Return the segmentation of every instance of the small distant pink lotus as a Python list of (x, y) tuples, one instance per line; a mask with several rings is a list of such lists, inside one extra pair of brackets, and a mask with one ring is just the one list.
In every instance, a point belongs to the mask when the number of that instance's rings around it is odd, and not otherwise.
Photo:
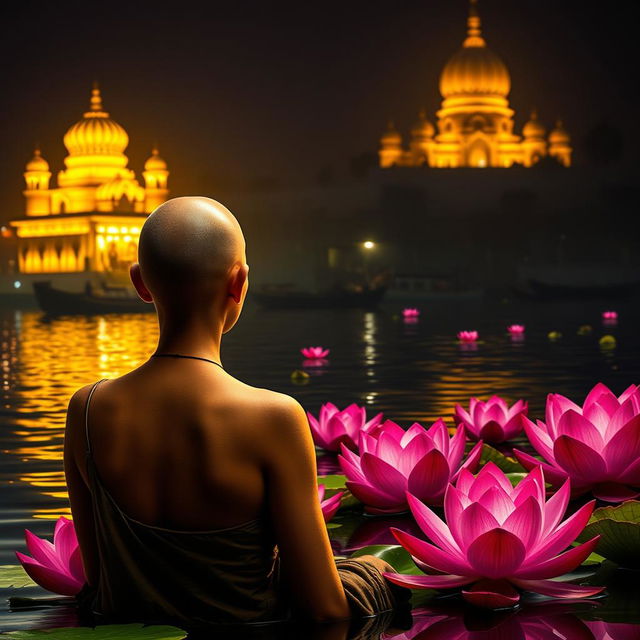
[(456, 479), (463, 468), (476, 469), (479, 462), (482, 450), (482, 443), (477, 443), (463, 463), (465, 444), (464, 426), (460, 426), (451, 438), (444, 420), (438, 419), (428, 430), (416, 422), (406, 431), (389, 419), (369, 432), (361, 431), (359, 443), (360, 457), (343, 445), (338, 459), (347, 478), (346, 485), (353, 495), (365, 505), (365, 511), (372, 514), (392, 514), (407, 510), (407, 490), (428, 504), (441, 505), (447, 485), (451, 479)]
[(419, 309), (415, 308), (405, 308), (402, 312), (403, 316), (405, 319), (412, 318), (418, 318), (420, 314), (420, 313)]
[(519, 400), (510, 407), (503, 398), (495, 395), (485, 402), (470, 397), (468, 412), (458, 403), (455, 407), (454, 420), (459, 424), (463, 424), (469, 437), (475, 440), (481, 440), (493, 444), (498, 444), (514, 438), (522, 432), (524, 425), (523, 417), (527, 415), (528, 405), (524, 400)]
[(330, 352), (331, 351), (320, 346), (310, 347), (302, 348), (301, 352), (304, 357), (308, 359), (323, 359), (327, 357)]
[(318, 484), (318, 495), (321, 505), (322, 512), (325, 522), (329, 522), (334, 517), (340, 506), (341, 499), (344, 493), (345, 492), (339, 492), (327, 499), (324, 499), (325, 493), (325, 486), (322, 484)]
[(549, 481), (557, 487), (570, 477), (573, 497), (590, 492), (601, 500), (614, 503), (640, 496), (640, 386), (632, 385), (618, 397), (602, 383), (598, 383), (588, 394), (582, 407), (560, 394), (548, 394), (546, 408), (546, 423), (538, 420), (536, 425), (525, 417), (524, 427), (530, 442), (544, 460), (543, 462), (527, 453), (515, 449), (514, 454), (520, 463), (529, 470), (541, 464)]
[(392, 527), (392, 532), (400, 544), (410, 553), (417, 565), (426, 575), (383, 574), (388, 580), (401, 586), (420, 589), (447, 589), (463, 587), (462, 597), (473, 605), (489, 608), (512, 607), (520, 601), (520, 591), (529, 591), (557, 598), (580, 598), (599, 594), (604, 588), (578, 585), (555, 579), (573, 570), (586, 560), (597, 544), (599, 535), (575, 547), (569, 547), (586, 526), (594, 507), (595, 501), (585, 504), (561, 524), (570, 498), (569, 480), (547, 502), (544, 472), (538, 466), (513, 487), (509, 479), (497, 466), (490, 462), (475, 477), (466, 469), (461, 470), (455, 485), (448, 485), (444, 501), (445, 521), (409, 491), (407, 498), (413, 515), (429, 542)]
[(475, 343), (478, 339), (479, 336), (478, 331), (468, 331), (466, 330), (458, 332), (457, 336), (459, 341), (466, 344)]
[(80, 549), (72, 520), (60, 516), (55, 525), (53, 543), (45, 539), (40, 538), (25, 528), (25, 536), (27, 547), (32, 557), (16, 551), (16, 555), (28, 575), (38, 584), (47, 590), (58, 594), (72, 596), (77, 594), (82, 588), (86, 582)]
[(515, 324), (513, 324), (507, 327), (507, 329), (509, 335), (514, 336), (520, 336), (524, 335), (525, 331), (525, 325)]
[(332, 403), (325, 403), (321, 408), (317, 420), (309, 411), (307, 414), (314, 441), (317, 446), (328, 451), (339, 452), (341, 443), (351, 449), (356, 450), (360, 432), (372, 429), (382, 422), (383, 414), (379, 413), (367, 421), (365, 408), (352, 404), (342, 410)]
[(616, 311), (612, 310), (602, 311), (602, 316), (603, 320), (614, 321), (618, 319), (618, 314)]

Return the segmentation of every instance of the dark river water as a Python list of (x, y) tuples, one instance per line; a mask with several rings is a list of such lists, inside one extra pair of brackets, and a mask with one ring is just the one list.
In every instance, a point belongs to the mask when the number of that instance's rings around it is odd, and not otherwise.
[[(455, 404), (497, 393), (509, 400), (528, 399), (530, 416), (543, 418), (546, 393), (559, 392), (581, 403), (588, 390), (600, 380), (619, 394), (631, 383), (640, 383), (640, 308), (628, 304), (580, 303), (552, 304), (504, 302), (418, 302), (422, 312), (419, 322), (407, 325), (400, 316), (402, 305), (388, 302), (378, 311), (264, 311), (249, 304), (236, 329), (224, 338), (222, 357), (227, 371), (252, 385), (267, 387), (292, 395), (307, 409), (315, 413), (322, 403), (331, 401), (340, 406), (355, 402), (407, 426), (414, 421), (430, 423), (439, 417), (450, 418)], [(145, 361), (156, 347), (157, 325), (154, 313), (50, 318), (35, 310), (0, 309), (1, 350), (0, 463), (0, 564), (17, 564), (13, 550), (24, 550), (24, 527), (41, 536), (50, 536), (57, 516), (70, 514), (62, 466), (62, 449), (65, 412), (69, 397), (78, 388), (97, 379), (120, 376)], [(9, 611), (7, 598), (18, 590), (0, 589), (0, 630), (42, 628), (74, 623), (64, 608)], [(362, 541), (379, 540), (380, 525), (337, 518), (338, 527), (330, 530), (336, 550), (352, 549)], [(612, 612), (616, 623), (640, 622), (640, 593), (630, 590), (636, 600), (629, 602), (628, 589), (617, 589), (626, 576), (616, 574), (605, 609)], [(294, 384), (290, 374), (302, 366), (301, 346), (321, 345), (331, 349), (328, 366), (311, 370), (307, 384)], [(425, 613), (418, 621), (423, 633), (447, 617), (451, 618), (449, 635), (427, 635), (422, 637), (458, 638), (453, 629), (464, 630), (469, 616), (450, 611), (441, 615)], [(514, 624), (525, 632), (494, 636), (508, 638), (545, 637), (526, 633), (532, 617), (521, 610)], [(461, 348), (456, 339), (457, 331), (478, 329), (480, 337), (476, 348)], [(506, 333), (507, 324), (526, 324), (526, 339), (514, 343)], [(591, 622), (583, 624), (594, 638), (622, 637)], [(604, 327), (600, 315), (608, 307), (619, 311), (618, 326)], [(603, 335), (614, 335), (618, 345), (606, 349), (598, 343)], [(581, 617), (594, 620), (599, 616), (589, 608), (581, 605)], [(415, 625), (414, 630), (394, 631), (402, 638), (410, 638), (421, 630)], [(21, 589), (21, 595), (46, 595), (42, 589)], [(580, 325), (591, 325), (592, 332), (578, 336)], [(560, 331), (562, 337), (552, 341), (547, 334)], [(640, 626), (628, 637), (640, 638)]]

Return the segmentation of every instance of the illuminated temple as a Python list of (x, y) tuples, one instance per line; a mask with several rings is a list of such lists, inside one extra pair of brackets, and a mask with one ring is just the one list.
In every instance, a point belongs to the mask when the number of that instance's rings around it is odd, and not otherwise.
[(64, 144), (68, 152), (64, 162), (65, 168), (57, 173), (57, 187), (50, 184), (52, 175), (49, 165), (37, 147), (25, 170), (25, 217), (10, 222), (16, 231), (18, 270), (23, 273), (66, 272), (94, 271), (99, 272), (123, 272), (136, 257), (140, 229), (147, 215), (168, 198), (167, 183), (169, 172), (156, 147), (145, 163), (143, 172), (144, 186), (139, 183), (133, 170), (128, 167), (128, 159), (125, 153), (129, 140), (128, 134), (103, 108), (100, 91), (96, 85), (92, 92), (89, 110), (64, 134)]
[(488, 48), (481, 31), (481, 22), (477, 9), (477, 0), (471, 0), (468, 21), (467, 36), (459, 50), (447, 62), (440, 76), (441, 109), (436, 113), (438, 131), (422, 111), (417, 122), (411, 131), (408, 148), (404, 148), (402, 137), (391, 121), (380, 140), (379, 163), (382, 168), (425, 166), (443, 168), (470, 167), (510, 167), (516, 165), (530, 167), (547, 155), (566, 167), (570, 166), (572, 150), (569, 136), (559, 120), (548, 135), (545, 127), (534, 110), (524, 126), (521, 135), (514, 133), (514, 111), (509, 105), (508, 96), (511, 85), (509, 72), (500, 58)]

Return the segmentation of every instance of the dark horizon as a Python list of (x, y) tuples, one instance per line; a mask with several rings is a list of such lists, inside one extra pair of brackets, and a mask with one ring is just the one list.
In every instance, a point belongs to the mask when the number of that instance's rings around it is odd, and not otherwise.
[[(202, 193), (213, 197), (233, 185), (247, 187), (259, 180), (281, 183), (313, 181), (320, 171), (345, 172), (350, 158), (374, 150), (390, 116), (405, 135), (424, 106), (431, 121), (439, 105), (438, 78), (445, 61), (460, 47), (465, 31), (467, 0), (436, 4), (407, 0), (390, 7), (384, 2), (310, 5), (282, 2), (270, 9), (254, 1), (238, 5), (189, 3), (167, 7), (141, 2), (123, 11), (68, 2), (61, 6), (29, 1), (6, 9), (2, 46), (5, 60), (2, 130), (3, 170), (0, 179), (4, 221), (23, 215), (23, 169), (38, 141), (55, 177), (66, 154), (61, 138), (87, 107), (92, 81), (100, 82), (106, 110), (129, 132), (128, 158), (138, 176), (155, 140), (169, 165), (171, 195)], [(505, 61), (513, 80), (510, 98), (518, 133), (534, 105), (548, 128), (561, 116), (574, 144), (576, 165), (586, 162), (585, 138), (597, 123), (606, 122), (624, 136), (623, 165), (634, 168), (637, 133), (638, 88), (631, 72), (636, 61), (634, 3), (624, 1), (608, 7), (582, 2), (480, 0), (479, 8), (488, 45)]]

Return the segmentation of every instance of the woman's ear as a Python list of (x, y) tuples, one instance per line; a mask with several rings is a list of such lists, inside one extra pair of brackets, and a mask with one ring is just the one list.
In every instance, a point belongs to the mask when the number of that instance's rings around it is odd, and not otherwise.
[(233, 299), (236, 304), (240, 304), (243, 300), (245, 291), (245, 287), (248, 277), (248, 265), (237, 265), (232, 272), (232, 275), (230, 280), (228, 293)]
[(130, 265), (129, 270), (130, 278), (140, 298), (145, 302), (150, 303), (154, 301), (152, 295), (143, 282), (140, 271), (140, 267), (138, 262), (135, 262)]

